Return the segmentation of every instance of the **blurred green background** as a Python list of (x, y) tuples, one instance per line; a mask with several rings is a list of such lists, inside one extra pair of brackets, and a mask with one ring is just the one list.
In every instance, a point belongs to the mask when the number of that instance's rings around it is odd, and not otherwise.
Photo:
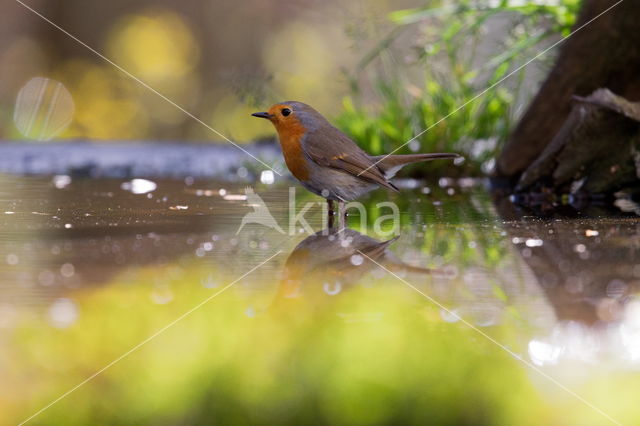
[[(283, 100), (299, 100), (313, 105), (373, 154), (389, 152), (429, 127), (428, 131), (401, 151), (456, 151), (465, 155), (467, 162), (456, 169), (459, 175), (491, 171), (494, 155), (546, 72), (552, 53), (509, 78), (444, 121), (442, 119), (569, 32), (580, 4), (579, 0), (491, 0), (313, 1), (285, 0), (281, 2), (185, 1), (179, 4), (167, 1), (28, 1), (27, 4), (235, 142), (247, 142), (275, 135), (268, 123), (250, 119), (249, 113)], [(30, 110), (16, 112), (16, 94), (32, 77), (47, 77), (64, 84), (75, 104), (72, 123), (56, 136), (63, 139), (221, 141), (221, 138), (16, 2), (6, 1), (0, 19), (0, 139), (34, 138), (18, 130), (14, 121)], [(429, 166), (430, 170), (451, 165), (440, 162)]]

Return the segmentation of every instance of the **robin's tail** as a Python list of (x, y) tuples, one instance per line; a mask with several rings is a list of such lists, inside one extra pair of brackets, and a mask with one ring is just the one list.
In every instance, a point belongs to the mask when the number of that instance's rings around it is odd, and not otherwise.
[(452, 153), (425, 153), (423, 154), (391, 155), (372, 156), (372, 158), (384, 172), (387, 179), (389, 179), (395, 175), (401, 168), (408, 164), (439, 159), (454, 159), (460, 157), (460, 155)]

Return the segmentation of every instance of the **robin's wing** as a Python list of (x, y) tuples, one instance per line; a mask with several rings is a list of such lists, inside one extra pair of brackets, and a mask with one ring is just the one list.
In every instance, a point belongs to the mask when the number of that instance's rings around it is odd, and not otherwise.
[(319, 165), (338, 169), (369, 182), (375, 183), (392, 190), (399, 191), (394, 185), (387, 181), (382, 170), (369, 155), (360, 148), (349, 138), (340, 131), (333, 127), (325, 126), (322, 129), (307, 133), (303, 139), (302, 146), (305, 153), (310, 159)]

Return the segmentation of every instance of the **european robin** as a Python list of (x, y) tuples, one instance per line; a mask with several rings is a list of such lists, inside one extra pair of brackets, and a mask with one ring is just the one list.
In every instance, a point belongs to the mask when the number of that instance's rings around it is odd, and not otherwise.
[[(389, 181), (403, 166), (412, 163), (440, 159), (450, 159), (457, 158), (459, 154), (441, 153), (370, 156), (346, 135), (329, 123), (327, 119), (310, 106), (301, 102), (289, 101), (272, 105), (267, 112), (255, 112), (252, 116), (268, 119), (276, 128), (287, 167), (303, 186), (312, 192), (329, 200), (330, 223), (332, 223), (333, 201), (338, 201), (341, 211), (345, 201), (351, 201), (380, 186), (397, 192), (398, 188)], [(342, 226), (344, 219), (342, 215), (340, 219)]]

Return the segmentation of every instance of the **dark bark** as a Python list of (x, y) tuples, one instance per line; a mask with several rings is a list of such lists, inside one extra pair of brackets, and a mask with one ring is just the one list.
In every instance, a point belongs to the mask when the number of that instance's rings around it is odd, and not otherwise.
[[(621, 96), (633, 101), (640, 100), (640, 32), (637, 27), (640, 20), (640, 1), (624, 1), (586, 26), (563, 43), (559, 56), (554, 67), (508, 141), (497, 161), (497, 176), (515, 181), (538, 157), (560, 131), (571, 112), (571, 100), (574, 95), (587, 96), (596, 90), (604, 87)], [(585, 0), (575, 29), (579, 28), (616, 3), (617, 0)]]
[(523, 173), (516, 188), (519, 192), (548, 188), (566, 193), (580, 190), (590, 193), (609, 193), (634, 184), (638, 179), (639, 173), (637, 161), (640, 151), (640, 103), (631, 103), (605, 89), (600, 89), (587, 98), (576, 98), (571, 112), (560, 130), (541, 154)]

